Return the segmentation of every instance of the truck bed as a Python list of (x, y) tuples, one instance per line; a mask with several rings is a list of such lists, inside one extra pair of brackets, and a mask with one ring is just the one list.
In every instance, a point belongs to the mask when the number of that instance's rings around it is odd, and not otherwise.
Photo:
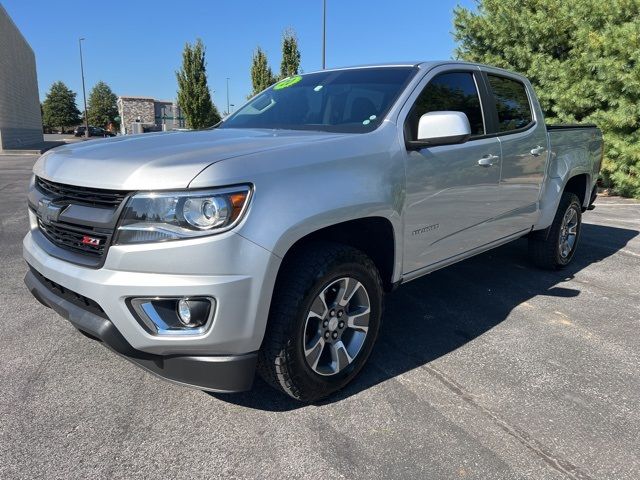
[(593, 187), (600, 171), (603, 153), (603, 142), (601, 130), (595, 125), (582, 124), (578, 125), (551, 125), (547, 126), (551, 154), (549, 170), (550, 177), (561, 178), (570, 177), (583, 172), (588, 175), (589, 184)]

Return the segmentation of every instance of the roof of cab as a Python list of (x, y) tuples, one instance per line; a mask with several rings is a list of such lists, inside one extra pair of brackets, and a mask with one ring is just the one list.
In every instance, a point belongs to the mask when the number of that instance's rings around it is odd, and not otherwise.
[(479, 66), (480, 64), (469, 62), (454, 60), (441, 60), (425, 61), (421, 60), (419, 61), (405, 61), (391, 62), (367, 64), (349, 66), (328, 68), (323, 70), (317, 70), (306, 73), (313, 73), (333, 71), (350, 70), (355, 69), (378, 68), (405, 67), (427, 67), (429, 68), (440, 65), (447, 65), (456, 64), (470, 66)]
[(434, 60), (432, 61), (406, 61), (359, 65), (340, 67), (330, 68), (323, 70), (318, 70), (305, 73), (315, 73), (337, 71), (360, 69), (375, 68), (411, 67), (423, 70), (429, 70), (435, 67), (449, 65), (449, 66), (480, 67), (496, 73), (501, 73), (510, 76), (514, 76), (527, 81), (525, 76), (516, 72), (493, 66), (479, 63), (454, 60)]

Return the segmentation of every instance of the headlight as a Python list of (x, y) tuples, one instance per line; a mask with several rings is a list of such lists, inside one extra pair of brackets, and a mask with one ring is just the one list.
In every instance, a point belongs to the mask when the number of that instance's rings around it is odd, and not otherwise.
[(115, 244), (124, 244), (154, 242), (197, 237), (219, 233), (233, 228), (241, 219), (249, 202), (252, 189), (248, 186), (239, 186), (221, 189), (162, 192), (150, 192), (138, 193), (129, 199), (122, 214), (121, 220), (116, 233)]

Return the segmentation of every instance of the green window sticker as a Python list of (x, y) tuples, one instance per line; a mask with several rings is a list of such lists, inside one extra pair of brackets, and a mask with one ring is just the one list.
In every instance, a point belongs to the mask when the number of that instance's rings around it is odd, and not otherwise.
[(285, 79), (279, 82), (274, 86), (274, 90), (278, 90), (286, 88), (296, 84), (297, 83), (303, 79), (300, 75), (296, 75), (296, 76), (288, 78)]

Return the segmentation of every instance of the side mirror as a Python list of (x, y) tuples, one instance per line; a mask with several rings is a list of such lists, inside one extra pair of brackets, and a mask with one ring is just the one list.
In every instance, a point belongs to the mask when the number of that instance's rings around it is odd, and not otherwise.
[(417, 140), (407, 142), (409, 147), (420, 148), (431, 146), (457, 144), (466, 142), (471, 137), (471, 128), (467, 117), (465, 113), (453, 111), (436, 111), (427, 113), (421, 116), (418, 123)]

